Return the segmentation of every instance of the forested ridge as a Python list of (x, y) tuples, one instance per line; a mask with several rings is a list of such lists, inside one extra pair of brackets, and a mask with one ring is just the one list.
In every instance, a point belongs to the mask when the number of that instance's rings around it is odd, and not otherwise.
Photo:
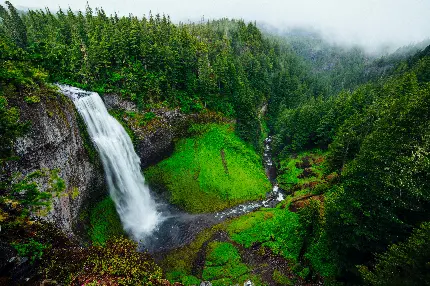
[[(31, 123), (19, 121), (19, 101), (35, 105), (46, 95), (56, 94), (52, 83), (64, 83), (105, 94), (114, 93), (134, 102), (140, 112), (156, 107), (177, 108), (184, 113), (216, 112), (234, 121), (234, 132), (246, 144), (236, 143), (244, 150), (251, 149), (261, 153), (263, 138), (271, 134), (274, 160), (278, 170), (278, 183), (288, 196), (277, 208), (265, 209), (222, 226), (236, 244), (245, 248), (262, 246), (289, 261), (292, 270), (304, 284), (322, 280), (326, 285), (430, 285), (430, 255), (428, 245), (430, 230), (430, 46), (417, 52), (376, 58), (368, 57), (361, 49), (340, 50), (312, 37), (287, 35), (274, 37), (261, 32), (254, 23), (224, 19), (199, 23), (173, 24), (166, 15), (130, 16), (107, 15), (103, 10), (87, 8), (86, 12), (33, 10), (21, 14), (7, 1), (7, 7), (0, 6), (0, 57), (1, 207), (0, 220), (13, 234), (34, 232), (27, 224), (30, 212), (46, 208), (52, 195), (38, 190), (33, 180), (37, 176), (52, 176), (50, 192), (60, 192), (64, 187), (56, 172), (33, 174), (19, 182), (3, 169), (8, 161), (15, 159), (13, 142), (31, 128)], [(107, 242), (105, 248), (97, 244), (79, 253), (55, 251), (46, 257), (58, 261), (58, 265), (38, 264), (46, 276), (70, 283), (101, 276), (97, 265), (114, 261), (116, 269), (105, 272), (102, 278), (121, 276), (123, 284), (144, 283), (161, 284), (161, 271), (146, 254), (129, 254), (134, 245), (129, 241), (118, 239)], [(235, 264), (248, 271), (228, 244), (210, 242), (211, 252), (201, 277), (219, 277), (210, 272), (217, 258), (231, 268)], [(42, 241), (26, 240), (19, 249), (37, 261), (50, 249), (59, 235), (55, 233)], [(187, 266), (180, 273), (169, 270), (168, 278), (186, 284)], [(279, 285), (288, 285), (291, 281), (274, 273), (273, 278)], [(127, 264), (127, 259), (116, 261), (117, 255), (144, 262)], [(66, 257), (74, 257), (77, 267), (68, 267)], [(215, 256), (233, 254), (232, 261)], [(319, 52), (311, 50), (318, 42)], [(226, 127), (217, 127), (224, 135)], [(80, 272), (79, 266), (86, 267), (84, 273)], [(148, 172), (161, 172), (162, 167)], [(166, 160), (165, 169), (172, 168)]]
[[(2, 11), (5, 27), (4, 33), (25, 55), (25, 59), (48, 72), (48, 80), (52, 82), (61, 82), (78, 85), (102, 93), (115, 92), (136, 102), (141, 109), (156, 103), (163, 103), (173, 107), (179, 106), (185, 112), (200, 111), (205, 108), (237, 118), (237, 131), (243, 139), (257, 146), (260, 132), (258, 126), (258, 111), (273, 92), (287, 94), (286, 86), (291, 91), (303, 96), (311, 88), (313, 80), (307, 78), (298, 58), (287, 46), (266, 39), (253, 23), (227, 19), (198, 24), (172, 24), (168, 16), (154, 15), (139, 17), (131, 15), (127, 17), (107, 16), (102, 9), (93, 10), (88, 7), (85, 13), (59, 10), (55, 15), (48, 10), (29, 11), (16, 19), (6, 11)], [(291, 100), (297, 102), (297, 96), (290, 95)]]

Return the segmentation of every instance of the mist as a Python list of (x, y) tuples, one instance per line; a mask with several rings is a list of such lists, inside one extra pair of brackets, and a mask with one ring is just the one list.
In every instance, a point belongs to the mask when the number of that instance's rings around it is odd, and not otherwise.
[[(92, 8), (101, 7), (109, 14), (117, 13), (121, 15), (131, 14), (138, 16), (148, 15), (150, 10), (153, 14), (168, 14), (174, 22), (197, 22), (226, 17), (254, 21), (275, 28), (280, 31), (290, 29), (294, 27), (309, 28), (320, 33), (326, 39), (331, 42), (342, 45), (357, 45), (363, 47), (369, 52), (393, 50), (403, 46), (420, 42), (430, 37), (430, 1), (422, 0), (362, 0), (358, 1), (330, 0), (319, 1), (315, 0), (292, 1), (272, 0), (250, 1), (228, 0), (209, 1), (193, 0), (176, 1), (172, 0), (154, 0), (142, 1), (124, 0), (120, 1), (108, 0), (88, 0), (89, 4)], [(70, 7), (74, 10), (85, 10), (87, 0), (25, 0), (16, 0), (11, 3), (19, 7), (42, 8), (47, 7), (54, 11), (60, 7), (64, 9)]]

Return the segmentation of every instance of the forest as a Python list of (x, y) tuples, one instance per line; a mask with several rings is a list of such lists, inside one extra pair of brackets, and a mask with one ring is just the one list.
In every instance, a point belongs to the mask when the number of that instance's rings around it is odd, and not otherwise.
[[(167, 15), (128, 16), (108, 15), (103, 10), (87, 7), (86, 11), (59, 10), (54, 13), (47, 10), (18, 11), (8, 0), (5, 7), (0, 6), (0, 203), (0, 245), (11, 244), (21, 257), (27, 257), (34, 281), (53, 281), (61, 285), (168, 285), (165, 279), (185, 285), (199, 285), (200, 281), (211, 281), (213, 285), (233, 285), (251, 279), (255, 285), (370, 285), (430, 285), (430, 55), (428, 41), (383, 57), (371, 56), (358, 47), (342, 48), (332, 46), (317, 36), (304, 33), (274, 34), (252, 22), (224, 19), (195, 23), (173, 23)], [(122, 230), (112, 201), (107, 197), (92, 208), (86, 222), (88, 230), (79, 241), (72, 240), (57, 227), (33, 215), (49, 211), (52, 199), (66, 190), (58, 170), (40, 170), (19, 176), (10, 172), (8, 166), (20, 158), (15, 144), (19, 138), (32, 131), (32, 122), (22, 120), (22, 105), (32, 108), (46, 100), (62, 100), (54, 83), (67, 84), (104, 95), (115, 94), (136, 105), (137, 110), (132, 112), (117, 111), (114, 115), (126, 128), (135, 143), (139, 136), (134, 129), (149, 128), (157, 118), (154, 109), (176, 110), (185, 116), (197, 116), (218, 119), (193, 123), (189, 130), (175, 139), (175, 151), (167, 159), (142, 170), (150, 186), (167, 185), (171, 203), (190, 213), (214, 212), (246, 201), (260, 199), (270, 188), (261, 163), (265, 137), (272, 138), (271, 155), (277, 170), (277, 184), (286, 198), (274, 207), (265, 207), (210, 227), (198, 234), (192, 242), (168, 253), (161, 259), (146, 252), (136, 252), (136, 245)], [(272, 269), (268, 278), (247, 260), (252, 253), (282, 261), (286, 268)], [(15, 281), (5, 263), (0, 262), (0, 283)], [(203, 248), (206, 252), (201, 269), (192, 265)], [(222, 155), (219, 169), (208, 158)], [(87, 142), (89, 154), (98, 160), (91, 142)], [(49, 186), (41, 187), (39, 177), (48, 177)]]

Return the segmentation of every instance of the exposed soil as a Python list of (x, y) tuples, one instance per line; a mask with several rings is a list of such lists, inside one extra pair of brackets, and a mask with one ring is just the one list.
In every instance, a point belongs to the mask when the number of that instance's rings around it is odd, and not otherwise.
[(228, 175), (229, 173), (227, 163), (225, 156), (225, 152), (223, 148), (220, 150), (220, 154), (221, 156), (222, 162), (224, 169), (225, 173)]
[(308, 205), (310, 200), (313, 199), (318, 200), (322, 202), (324, 199), (325, 198), (321, 195), (315, 195), (311, 194), (309, 195), (303, 196), (295, 199), (292, 201), (289, 207), (289, 210), (292, 212), (296, 212)]

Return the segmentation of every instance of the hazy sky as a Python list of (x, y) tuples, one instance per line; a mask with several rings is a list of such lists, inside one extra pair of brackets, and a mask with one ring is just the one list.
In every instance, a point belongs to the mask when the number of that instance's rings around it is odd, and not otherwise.
[[(430, 38), (430, 0), (282, 0), (262, 0), (258, 1), (250, 0), (245, 1), (241, 0), (148, 0), (141, 1), (132, 0), (88, 0), (91, 7), (103, 7), (108, 14), (116, 12), (121, 15), (132, 13), (138, 16), (146, 14), (151, 10), (153, 14), (160, 13), (168, 13), (173, 21), (199, 20), (203, 16), (207, 19), (226, 17), (231, 18), (241, 18), (247, 20), (256, 20), (258, 24), (264, 22), (281, 29), (293, 26), (311, 26), (320, 31), (336, 42), (362, 45), (370, 49), (374, 49), (384, 45), (398, 47)], [(60, 6), (65, 8), (69, 6), (74, 10), (84, 10), (87, 0), (10, 0), (15, 6), (38, 7), (48, 7), (54, 10)]]

